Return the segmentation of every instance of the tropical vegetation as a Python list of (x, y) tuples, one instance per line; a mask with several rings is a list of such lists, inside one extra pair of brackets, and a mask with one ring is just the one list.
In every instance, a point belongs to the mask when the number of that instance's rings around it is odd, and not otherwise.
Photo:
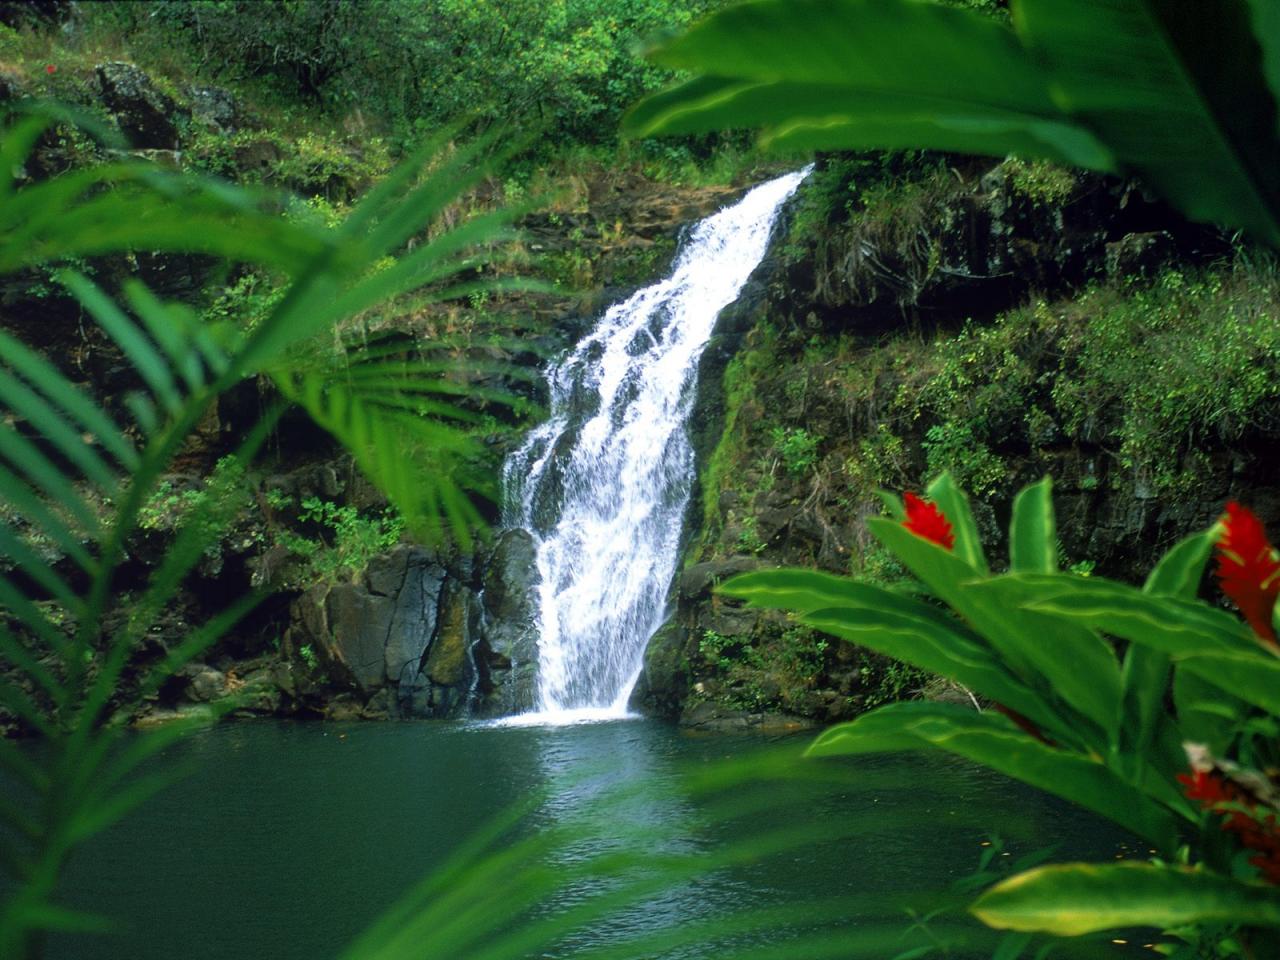
[[(794, 611), (798, 621), (937, 672), (990, 699), (997, 709), (983, 714), (937, 704), (892, 704), (824, 734), (809, 751), (819, 755), (935, 747), (958, 753), (1110, 816), (1152, 844), (1153, 863), (1041, 867), (994, 886), (971, 910), (994, 927), (1072, 934), (1133, 925), (1155, 926), (1185, 946), (1162, 948), (1177, 955), (1268, 955), (1276, 950), (1273, 852), (1276, 816), (1269, 773), (1277, 703), (1266, 691), (1275, 662), (1276, 555), (1253, 514), (1231, 503), (1221, 525), (1172, 549), (1139, 591), (1107, 580), (1062, 574), (1048, 480), (1023, 490), (1013, 504), (1008, 574), (991, 576), (969, 505), (946, 473), (930, 489), (932, 500), (887, 498), (891, 518), (867, 521), (872, 532), (948, 611), (883, 587), (794, 570), (745, 575), (722, 588), (727, 594)], [(1134, 173), (1191, 217), (1238, 227), (1264, 243), (1277, 246), (1277, 71), (1280, 32), (1270, 5), (1240, 1), (1205, 9), (1172, 2), (1081, 3), (1012, 0), (1010, 26), (963, 10), (891, 0), (819, 0), (799, 6), (767, 0), (722, 11), (662, 48), (657, 59), (698, 75), (638, 105), (627, 122), (643, 134), (763, 125), (767, 144), (827, 149), (920, 147), (1037, 157), (1095, 170)], [(1249, 626), (1193, 599), (1213, 543), (1219, 547), (1218, 578)]]
[[(312, 194), (305, 209), (252, 182), (233, 187), (205, 173), (230, 171), (239, 140), (197, 135), (182, 172), (116, 159), (127, 149), (92, 118), (47, 105), (17, 112), (0, 143), (0, 273), (73, 298), (122, 355), (136, 389), (107, 403), (20, 339), (0, 333), (0, 484), (3, 552), (0, 705), (43, 739), (38, 754), (0, 739), (0, 771), (15, 788), (0, 799), (0, 860), (14, 884), (0, 914), (0, 954), (38, 957), (47, 932), (100, 930), (103, 919), (61, 906), (57, 881), (72, 852), (165, 784), (140, 770), (190, 725), (125, 735), (130, 709), (248, 613), (258, 597), (240, 597), (156, 660), (142, 657), (145, 636), (236, 505), (212, 476), (204, 492), (177, 493), (164, 476), (217, 396), (250, 379), (270, 385), (268, 410), (218, 471), (233, 485), (291, 403), (342, 442), (396, 508), (372, 518), (314, 497), (296, 504), (321, 540), (283, 534), (315, 578), (343, 579), (410, 528), (420, 539), (473, 537), (490, 474), (477, 439), (516, 398), (472, 384), (474, 358), (441, 347), (424, 357), (375, 334), (386, 317), (448, 298), (481, 306), (498, 285), (480, 270), (516, 213), (456, 200), (484, 183), (514, 121), (537, 156), (583, 148), (599, 157), (683, 162), (735, 144), (724, 128), (763, 126), (768, 147), (799, 150), (931, 149), (1048, 159), (1065, 166), (1135, 175), (1189, 216), (1280, 246), (1280, 21), (1265, 0), (1223, 0), (1210, 23), (1199, 4), (1151, 0), (1022, 0), (935, 5), (904, 0), (759, 0), (720, 11), (659, 48), (655, 67), (635, 58), (631, 44), (659, 25), (684, 25), (719, 3), (385, 4), (382, 18), (344, 1), (272, 5), (212, 1), (113, 5), (92, 22), (142, 48), (215, 66), (226, 83), (251, 84), (308, 100), (367, 141), (359, 154), (298, 134), (262, 177)], [(794, 613), (797, 624), (770, 655), (813, 677), (835, 636), (954, 682), (985, 710), (930, 703), (893, 703), (825, 732), (809, 749), (815, 757), (940, 748), (1110, 817), (1149, 845), (1150, 860), (1032, 867), (986, 887), (968, 909), (1010, 937), (982, 941), (1009, 958), (1030, 949), (1030, 933), (1072, 937), (1150, 926), (1165, 956), (1267, 957), (1280, 949), (1280, 805), (1272, 782), (1277, 726), (1275, 610), (1280, 564), (1256, 516), (1233, 502), (1214, 527), (1173, 547), (1140, 588), (1063, 570), (1049, 480), (1025, 488), (1011, 507), (1008, 572), (993, 571), (973, 509), (948, 473), (920, 496), (886, 497), (888, 516), (866, 522), (904, 578), (863, 582), (798, 569), (753, 573), (722, 586), (723, 595)], [(1083, 294), (1089, 320), (1083, 393), (1052, 389), (1058, 408), (1081, 414), (1101, 396), (1125, 405), (1122, 457), (1154, 464), (1195, 445), (1194, 423), (1228, 429), (1272, 396), (1272, 384), (1247, 374), (1251, 359), (1275, 357), (1269, 312), (1245, 311), (1258, 328), (1227, 331), (1224, 352), (1202, 355), (1213, 322), (1169, 334), (1196, 366), (1150, 363), (1129, 322), (1212, 312), (1215, 278), (1173, 272), (1114, 307), (1115, 285)], [(540, 858), (553, 843), (581, 843), (578, 825), (520, 842), (503, 823), (468, 847), (352, 948), (348, 956), (409, 956), (429, 934), (439, 955), (520, 956), (553, 949), (573, 923), (710, 865), (604, 849), (569, 880), (630, 880), (569, 915), (540, 921), (534, 908), (557, 881)], [(957, 332), (915, 409), (948, 407), (948, 424), (921, 444), (930, 466), (955, 466), (983, 494), (1008, 481), (957, 409), (973, 363), (993, 356), (1017, 369), (1020, 340), (1059, 326), (1039, 305), (1000, 325)], [(193, 252), (234, 266), (236, 279), (200, 313), (133, 280), (112, 291), (95, 280), (94, 257), (143, 251)], [(827, 438), (816, 424), (759, 424), (780, 475), (795, 482), (813, 473)], [(112, 588), (135, 532), (162, 525), (176, 533), (143, 594), (124, 603)], [(835, 927), (789, 946), (813, 956), (884, 947)], [(23, 164), (46, 137), (62, 138), (68, 168), (31, 179)], [(1071, 193), (1052, 168), (1022, 167), (1024, 190), (1048, 203)], [(680, 135), (671, 146), (615, 144), (612, 121), (645, 92), (625, 122), (633, 133)], [(496, 909), (531, 919), (530, 927), (490, 940), (478, 916)], [(1244, 621), (1197, 597), (1215, 549), (1218, 582)], [(736, 670), (726, 637), (709, 630), (698, 639), (704, 657)], [(56, 93), (70, 72), (49, 59), (24, 64)], [(798, 839), (784, 833), (715, 861), (741, 862)], [(741, 918), (737, 932), (784, 926), (795, 914)], [(499, 192), (520, 197), (534, 176), (519, 165)], [(30, 53), (21, 32), (4, 27), (0, 54)], [(672, 950), (679, 932), (614, 952)], [(853, 163), (893, 171), (901, 157), (862, 154)], [(1165, 463), (1158, 492), (1178, 491), (1184, 475)], [(397, 166), (390, 157), (429, 131), (436, 135)], [(739, 547), (758, 555), (767, 544), (744, 526)], [(800, 905), (834, 923), (843, 904)], [(445, 127), (461, 111), (479, 114), (475, 128)], [(1115, 378), (1114, 355), (1132, 357), (1134, 370)], [(893, 435), (871, 452), (894, 460)]]

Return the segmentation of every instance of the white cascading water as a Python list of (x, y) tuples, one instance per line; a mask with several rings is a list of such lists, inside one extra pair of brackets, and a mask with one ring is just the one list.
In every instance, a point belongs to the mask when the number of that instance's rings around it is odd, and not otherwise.
[(592, 332), (568, 356), (549, 370), (550, 416), (506, 462), (503, 478), (507, 493), (506, 525), (527, 528), (534, 536), (540, 584), (538, 712), (519, 719), (529, 722), (558, 723), (626, 716), (627, 701), (640, 672), (644, 648), (663, 621), (694, 471), (693, 454), (684, 424), (693, 404), (696, 366), (721, 310), (735, 300), (764, 254), (778, 210), (807, 174), (807, 170), (780, 177), (754, 189), (735, 205), (697, 223), (684, 244), (668, 278), (609, 308)]

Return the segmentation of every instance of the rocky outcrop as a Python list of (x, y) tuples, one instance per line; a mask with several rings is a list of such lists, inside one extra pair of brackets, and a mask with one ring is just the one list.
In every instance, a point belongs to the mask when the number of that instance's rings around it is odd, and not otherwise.
[(502, 536), (490, 558), (445, 557), (422, 547), (404, 545), (374, 560), (358, 581), (311, 587), (293, 603), (290, 626), (284, 636), (284, 654), (296, 660), (313, 660), (317, 681), (311, 697), (316, 708), (331, 716), (334, 701), (346, 715), (357, 702), (361, 716), (450, 717), (474, 711), (496, 716), (532, 706), (532, 667), (536, 653), (527, 534), (515, 530)]
[(179, 148), (183, 130), (190, 121), (190, 113), (158, 89), (147, 73), (129, 62), (107, 62), (96, 67), (102, 102), (114, 117), (121, 131), (135, 149), (152, 149), (175, 150)]
[[(799, 722), (830, 722), (855, 715), (885, 700), (914, 695), (930, 678), (848, 644), (796, 627), (778, 613), (749, 609), (714, 592), (716, 582), (755, 566), (797, 565), (875, 577), (900, 576), (866, 531), (865, 517), (879, 513), (874, 488), (919, 489), (930, 479), (948, 441), (972, 467), (987, 448), (962, 436), (952, 442), (928, 408), (900, 400), (928, 387), (939, 360), (923, 344), (983, 325), (1030, 297), (1067, 304), (1084, 283), (1113, 279), (1120, 294), (1172, 265), (1202, 264), (1225, 248), (1215, 231), (1186, 223), (1124, 181), (1021, 164), (955, 160), (936, 173), (869, 196), (852, 216), (843, 206), (818, 216), (803, 195), (743, 300), (725, 312), (700, 371), (696, 411), (690, 423), (700, 470), (688, 527), (685, 570), (672, 589), (673, 616), (650, 643), (635, 703), (693, 726), (749, 725), (766, 715), (791, 716)], [(1268, 519), (1280, 517), (1276, 481), (1266, 471), (1279, 438), (1261, 410), (1256, 425), (1229, 444), (1209, 437), (1197, 454), (1197, 484), (1176, 496), (1157, 492), (1143, 470), (1121, 464), (1113, 434), (1116, 411), (1094, 410), (1085, 433), (1067, 434), (1048, 402), (1063, 353), (1080, 345), (1043, 338), (1016, 348), (1027, 380), (1001, 387), (1015, 397), (999, 422), (982, 423), (993, 461), (975, 510), (990, 556), (1001, 557), (1012, 492), (1046, 473), (1053, 475), (1063, 553), (1109, 575), (1139, 579), (1167, 546), (1210, 521), (1228, 497), (1246, 495)], [(998, 370), (967, 371), (969, 399), (1000, 379)], [(826, 196), (847, 197), (826, 182)]]
[(538, 580), (533, 539), (527, 531), (517, 529), (502, 532), (486, 565), (482, 583), (483, 643), (481, 650), (488, 679), (481, 689), (473, 710), (479, 715), (492, 716), (510, 715), (533, 709), (536, 698), (536, 676), (538, 652), (537, 593)]

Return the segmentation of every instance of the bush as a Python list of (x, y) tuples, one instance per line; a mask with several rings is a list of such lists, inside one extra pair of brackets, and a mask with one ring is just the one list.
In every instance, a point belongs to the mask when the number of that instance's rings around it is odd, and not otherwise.
[(681, 27), (725, 0), (430, 0), (369, 4), (360, 0), (290, 0), (267, 4), (244, 0), (150, 0), (142, 3), (110, 4), (100, 16), (111, 17), (131, 32), (150, 32), (181, 40), (204, 66), (216, 65), (227, 80), (262, 80), (285, 96), (303, 96), (338, 111), (370, 111), (402, 135), (418, 134), (458, 117), (481, 115), (485, 120), (532, 125), (589, 142), (613, 141), (618, 116), (632, 101), (664, 85), (673, 74), (640, 58), (637, 45), (655, 31)]

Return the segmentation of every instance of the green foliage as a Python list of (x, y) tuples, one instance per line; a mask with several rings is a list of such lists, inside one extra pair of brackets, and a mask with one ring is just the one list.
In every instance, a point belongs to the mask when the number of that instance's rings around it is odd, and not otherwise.
[(966, 422), (949, 421), (928, 427), (922, 444), (929, 470), (934, 472), (951, 471), (959, 481), (979, 494), (988, 494), (998, 487), (1005, 478), (1005, 470), (1001, 461), (981, 442), (975, 437), (973, 426)]
[[(335, 325), (379, 303), (431, 284), (433, 297), (457, 291), (455, 277), (474, 266), (470, 248), (491, 239), (504, 223), (503, 214), (463, 223), (404, 253), (406, 241), (483, 174), (477, 147), (458, 150), (423, 178), (424, 150), (376, 188), (335, 231), (286, 220), (254, 192), (130, 163), (95, 167), (17, 188), (14, 174), (51, 120), (50, 113), (19, 115), (0, 138), (0, 271), (9, 272), (101, 253), (152, 250), (211, 254), (290, 278), (288, 290), (251, 329), (204, 323), (189, 307), (160, 301), (139, 282), (123, 286), (126, 309), (82, 274), (64, 269), (58, 278), (115, 345), (142, 388), (126, 397), (127, 428), (52, 362), (0, 331), (0, 495), (18, 521), (0, 523), (0, 599), (10, 615), (0, 627), (0, 708), (45, 742), (35, 756), (0, 743), (0, 765), (13, 792), (0, 807), (0, 864), (13, 876), (0, 909), (0, 955), (34, 958), (47, 931), (98, 930), (99, 919), (58, 905), (57, 880), (70, 853), (165, 784), (162, 778), (137, 775), (138, 765), (187, 728), (180, 725), (124, 741), (117, 721), (254, 607), (256, 596), (240, 597), (150, 663), (126, 689), (123, 677), (155, 622), (207, 548), (210, 531), (237, 509), (243, 471), (281, 412), (277, 404), (195, 497), (157, 487), (220, 393), (262, 373), (334, 433), (387, 491), (409, 523), (427, 535), (450, 526), (462, 540), (476, 514), (459, 485), (461, 459), (473, 452), (469, 432), (449, 424), (469, 417), (453, 403), (467, 391), (446, 379), (446, 360), (417, 365), (371, 345), (336, 368), (314, 370), (301, 363), (316, 336), (328, 341)], [(178, 533), (140, 592), (125, 602), (112, 591), (130, 536), (171, 509), (181, 515)], [(57, 547), (58, 557), (29, 545), (37, 540)]]
[(1060, 206), (1067, 201), (1077, 185), (1077, 177), (1069, 170), (1044, 160), (1026, 161), (1012, 158), (1005, 162), (1004, 167), (1016, 192), (1039, 204), (1047, 206)]
[(159, 481), (149, 500), (139, 509), (138, 524), (141, 529), (169, 530), (183, 523), (189, 514), (202, 513), (206, 504), (214, 505), (214, 513), (224, 516), (234, 515), (248, 505), (250, 498), (245, 482), (246, 474), (243, 464), (232, 455), (218, 459), (210, 476), (204, 480), (201, 487), (176, 491), (172, 480)]
[(824, 439), (820, 436), (814, 435), (802, 428), (793, 428), (775, 427), (771, 432), (774, 448), (786, 470), (794, 475), (802, 475), (810, 471), (818, 461), (817, 451)]
[[(1219, 527), (1187, 539), (1164, 556), (1141, 590), (1100, 578), (1057, 572), (1058, 545), (1048, 479), (1025, 489), (1015, 501), (1010, 530), (1010, 573), (990, 575), (974, 546), (968, 503), (944, 475), (929, 490), (956, 534), (953, 551), (926, 539), (898, 520), (874, 519), (871, 529), (943, 605), (922, 602), (874, 585), (799, 569), (743, 574), (718, 589), (758, 606), (791, 610), (797, 622), (940, 674), (999, 705), (999, 711), (979, 712), (936, 702), (892, 704), (824, 732), (810, 748), (811, 756), (846, 755), (909, 749), (939, 749), (968, 758), (1098, 812), (1147, 840), (1160, 860), (1112, 865), (1073, 864), (1037, 868), (998, 882), (970, 907), (983, 922), (1001, 928), (1067, 935), (1146, 925), (1166, 932), (1163, 952), (1173, 953), (1182, 939), (1223, 958), (1247, 943), (1264, 953), (1280, 925), (1280, 895), (1272, 883), (1269, 854), (1249, 858), (1225, 848), (1219, 820), (1194, 808), (1176, 779), (1190, 765), (1247, 799), (1232, 807), (1273, 834), (1278, 810), (1274, 790), (1258, 771), (1274, 764), (1280, 705), (1280, 665), (1272, 645), (1222, 610), (1194, 599)], [(1204, 700), (1212, 699), (1214, 720), (1207, 720)], [(1175, 693), (1171, 707), (1166, 698), (1171, 674)]]
[(334, 113), (381, 116), (398, 136), (414, 136), (465, 115), (510, 124), (526, 123), (583, 142), (611, 141), (621, 109), (670, 80), (672, 73), (642, 59), (635, 47), (655, 31), (685, 26), (704, 11), (721, 5), (721, 0), (557, 0), (551, 3), (523, 0), (435, 0), (379, 3), (374, 16), (361, 0), (298, 0), (266, 5), (245, 0), (150, 1), (107, 5), (94, 16), (115, 21), (132, 35), (185, 46), (193, 59), (220, 69), (223, 79), (264, 83), (282, 97), (310, 97)]
[(787, 0), (765, 0), (720, 11), (658, 50), (654, 59), (667, 66), (694, 72), (693, 77), (640, 103), (626, 119), (635, 135), (684, 134), (735, 127), (764, 127), (764, 143), (786, 149), (930, 148), (1001, 156), (1009, 153), (1103, 171), (1131, 170), (1192, 218), (1245, 229), (1264, 242), (1280, 245), (1280, 141), (1275, 98), (1280, 77), (1280, 26), (1264, 0), (1232, 0), (1214, 9), (1142, 0), (1011, 0), (1012, 27), (975, 11), (902, 0), (815, 0), (801, 8)]
[(280, 543), (308, 562), (298, 577), (303, 583), (352, 581), (361, 576), (374, 558), (392, 548), (400, 541), (405, 529), (405, 522), (391, 507), (371, 516), (362, 516), (356, 508), (308, 496), (301, 501), (298, 519), (301, 523), (319, 526), (322, 532), (320, 540), (285, 531), (276, 536)]
[(1052, 393), (1067, 429), (1082, 434), (1097, 432), (1099, 410), (1119, 410), (1120, 461), (1124, 466), (1140, 471), (1155, 492), (1186, 496), (1195, 493), (1198, 464), (1186, 455), (1211, 440), (1232, 441), (1249, 432), (1280, 394), (1280, 332), (1274, 307), (1280, 286), (1273, 267), (1232, 273), (1202, 274), (1166, 271), (1151, 286), (1139, 283), (1127, 289), (1099, 287), (1085, 292), (1070, 309), (1085, 321), (1068, 335), (1067, 344), (1077, 356), (1075, 370), (1055, 383)]

